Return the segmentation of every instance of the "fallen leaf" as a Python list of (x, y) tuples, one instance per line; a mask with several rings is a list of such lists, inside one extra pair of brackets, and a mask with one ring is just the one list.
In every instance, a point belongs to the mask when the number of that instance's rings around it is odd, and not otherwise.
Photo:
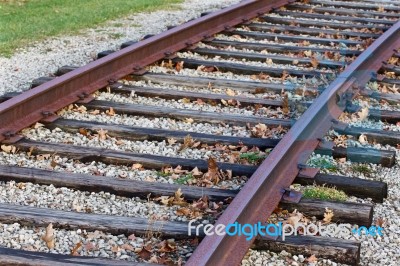
[(305, 260), (310, 263), (315, 263), (319, 260), (317, 258), (314, 254), (312, 255), (308, 258)]
[(145, 248), (143, 248), (137, 253), (138, 255), (141, 259), (146, 260), (150, 259), (151, 256), (151, 252)]
[(35, 122), (34, 129), (36, 129), (44, 127), (44, 125), (38, 122), (36, 124)]
[(162, 241), (159, 245), (159, 252), (166, 253), (172, 252), (176, 250), (176, 244), (174, 240), (172, 239)]
[(312, 57), (311, 60), (311, 62), (310, 62), (313, 67), (316, 68), (318, 67), (319, 63), (319, 61), (314, 57)]
[(177, 140), (173, 138), (168, 138), (167, 141), (169, 144), (169, 145), (173, 145), (176, 144)]
[(107, 134), (108, 131), (101, 129), (97, 131), (98, 135), (98, 139), (101, 140), (106, 140), (108, 135)]
[(131, 169), (133, 170), (137, 170), (142, 169), (143, 165), (139, 163), (136, 163), (132, 165)]
[(192, 124), (194, 121), (192, 118), (187, 118), (183, 121), (186, 123)]
[(289, 75), (287, 71), (285, 69), (282, 73), (282, 75), (281, 80), (283, 81), (287, 80), (286, 79)]
[(181, 61), (177, 63), (176, 64), (175, 68), (177, 72), (179, 72), (183, 69), (184, 61)]
[(42, 241), (43, 240), (45, 241), (47, 246), (49, 249), (53, 249), (55, 245), (54, 231), (52, 223), (50, 223), (46, 228), (45, 233), (42, 237)]
[(126, 244), (124, 244), (120, 247), (125, 250), (134, 251), (135, 249), (132, 245)]
[(386, 223), (385, 219), (380, 217), (380, 219), (379, 217), (376, 221), (376, 225), (381, 226), (379, 227), (384, 227), (384, 226)]
[(88, 130), (84, 128), (79, 128), (78, 133), (79, 131), (79, 134), (86, 136), (88, 136)]
[(71, 255), (74, 256), (79, 256), (78, 250), (82, 247), (82, 242), (78, 242), (80, 243), (77, 243), (73, 249), (71, 251)]
[(229, 96), (235, 96), (236, 95), (234, 91), (233, 90), (228, 88), (226, 91), (226, 94)]
[(290, 111), (289, 103), (288, 94), (286, 93), (284, 93), (282, 101), (282, 110), (283, 114), (288, 115)]
[(324, 218), (323, 220), (324, 224), (326, 224), (330, 223), (334, 215), (333, 211), (331, 209), (327, 208), (325, 208)]
[(218, 170), (218, 166), (216, 160), (212, 157), (211, 156), (208, 160), (208, 170), (206, 174), (204, 175), (205, 179), (206, 179), (214, 183), (215, 184), (219, 183), (220, 179), (220, 174)]
[(16, 150), (16, 147), (12, 145), (6, 146), (8, 145), (1, 145), (1, 148), (4, 152), (9, 153), (15, 154)]
[(181, 151), (187, 148), (191, 147), (192, 144), (194, 144), (194, 141), (190, 134), (189, 134), (185, 136), (183, 144), (182, 143), (178, 151)]
[(110, 106), (109, 110), (106, 111), (106, 114), (110, 116), (114, 116), (115, 114), (115, 112), (113, 108), (111, 107)]
[(285, 221), (289, 224), (293, 226), (297, 226), (295, 225), (303, 218), (303, 214), (298, 212), (297, 211), (296, 209), (294, 212), (290, 214), (290, 217)]
[(98, 109), (94, 110), (88, 113), (94, 115), (100, 114), (100, 110), (96, 110)]
[(295, 65), (296, 65), (300, 62), (297, 60), (293, 60), (292, 64)]
[(272, 65), (273, 64), (273, 60), (269, 58), (266, 60), (266, 64), (268, 65)]

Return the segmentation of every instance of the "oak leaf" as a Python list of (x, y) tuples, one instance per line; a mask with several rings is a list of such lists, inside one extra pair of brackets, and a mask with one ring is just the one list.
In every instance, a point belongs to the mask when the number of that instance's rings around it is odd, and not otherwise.
[(49, 249), (53, 249), (55, 245), (55, 242), (54, 231), (52, 223), (50, 223), (46, 228), (45, 233), (42, 237), (42, 241), (43, 240), (45, 241), (47, 246)]

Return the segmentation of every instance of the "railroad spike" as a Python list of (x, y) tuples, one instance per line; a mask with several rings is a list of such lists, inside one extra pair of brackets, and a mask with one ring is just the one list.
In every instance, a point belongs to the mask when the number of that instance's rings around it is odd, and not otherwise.
[(295, 203), (299, 203), (302, 197), (302, 193), (297, 191), (292, 190), (289, 188), (285, 188), (287, 189), (283, 189), (283, 193), (282, 200), (286, 202)]

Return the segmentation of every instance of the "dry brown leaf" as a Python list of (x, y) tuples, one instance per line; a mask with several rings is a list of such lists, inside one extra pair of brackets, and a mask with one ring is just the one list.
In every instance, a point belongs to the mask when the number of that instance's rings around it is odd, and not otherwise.
[(128, 244), (124, 244), (120, 247), (125, 250), (133, 251), (136, 249), (134, 247)]
[(319, 260), (318, 259), (314, 254), (312, 255), (308, 258), (305, 260), (310, 263), (315, 263)]
[(208, 172), (204, 175), (205, 179), (206, 179), (214, 183), (215, 184), (219, 183), (221, 177), (219, 172), (218, 167), (216, 160), (212, 157), (211, 156), (208, 160)]
[(143, 165), (139, 163), (136, 163), (132, 165), (131, 169), (134, 170), (138, 170), (143, 168)]
[(226, 94), (229, 96), (235, 96), (236, 95), (234, 91), (233, 90), (228, 88), (226, 91)]
[(110, 106), (109, 110), (106, 111), (106, 114), (110, 116), (114, 116), (115, 114), (115, 112), (112, 106), (111, 108)]
[(101, 140), (106, 140), (108, 135), (107, 134), (108, 131), (101, 129), (97, 131), (98, 135), (98, 139)]
[(197, 178), (202, 176), (204, 174), (200, 171), (199, 171), (198, 167), (195, 167), (191, 172), (194, 177), (198, 177)]
[(11, 145), (1, 145), (1, 150), (7, 153), (10, 153), (15, 154), (17, 149), (16, 148), (15, 146)]
[(75, 105), (76, 109), (76, 111), (77, 111), (81, 113), (86, 113), (87, 109), (86, 107), (82, 105), (80, 106)]
[(53, 249), (55, 245), (54, 231), (52, 223), (50, 223), (46, 228), (45, 233), (42, 237), (42, 241), (43, 240), (45, 241), (47, 246), (49, 249)]
[(183, 121), (186, 123), (192, 124), (194, 121), (192, 118), (187, 118)]
[(168, 62), (162, 61), (161, 63), (161, 67), (170, 68), (168, 69), (173, 69), (173, 64), (172, 60), (169, 59)]
[(144, 260), (146, 260), (150, 259), (151, 255), (151, 252), (144, 247), (145, 248), (143, 248), (137, 253), (140, 258)]
[(33, 125), (34, 129), (36, 129), (44, 127), (44, 125), (38, 122), (36, 123), (35, 123), (34, 127)]
[(379, 6), (377, 10), (379, 12), (384, 12), (385, 11), (384, 6)]
[(181, 151), (192, 146), (194, 144), (194, 140), (193, 139), (190, 135), (189, 133), (187, 136), (185, 136), (183, 144), (182, 143), (178, 151)]
[(100, 114), (100, 110), (96, 110), (98, 109), (94, 110), (88, 113), (94, 115)]
[(282, 81), (285, 81), (286, 79), (289, 75), (287, 71), (285, 69), (282, 73), (282, 78), (281, 76)]
[(332, 219), (334, 216), (334, 214), (332, 210), (328, 208), (325, 208), (324, 219), (323, 218), (323, 223), (326, 224), (330, 223)]
[(79, 256), (78, 250), (82, 247), (82, 242), (78, 242), (75, 246), (71, 251), (71, 255), (74, 256)]
[(319, 63), (319, 62), (314, 56), (311, 58), (311, 62), (310, 62), (313, 67), (316, 68), (318, 67)]
[(313, 54), (311, 50), (308, 50), (303, 52), (304, 56), (308, 57), (312, 57), (312, 53)]
[(197, 71), (208, 72), (215, 72), (220, 70), (215, 66), (206, 66), (202, 65), (198, 67), (197, 70)]
[(268, 65), (272, 65), (273, 64), (273, 60), (269, 58), (266, 60), (266, 64)]
[(179, 72), (183, 69), (184, 61), (181, 61), (177, 63), (176, 64), (175, 68), (177, 72)]
[(300, 62), (296, 59), (294, 60), (293, 60), (292, 64), (295, 65), (296, 65)]
[(166, 253), (172, 252), (176, 250), (176, 244), (174, 240), (172, 239), (162, 241), (159, 245), (159, 252)]
[(294, 212), (290, 214), (290, 217), (285, 221), (289, 224), (293, 226), (297, 226), (295, 225), (303, 218), (303, 214), (298, 212), (297, 211), (296, 209)]
[(376, 220), (376, 225), (381, 226), (379, 227), (384, 227), (386, 223), (385, 219), (380, 217)]
[(254, 137), (261, 138), (267, 138), (272, 136), (271, 132), (268, 127), (264, 124), (259, 123), (251, 129), (251, 132)]
[(173, 145), (177, 143), (177, 140), (173, 138), (168, 138), (167, 141), (169, 145)]
[(283, 114), (288, 115), (290, 111), (289, 102), (288, 95), (286, 92), (283, 96), (282, 103), (282, 110)]
[(40, 155), (36, 155), (36, 159), (39, 160), (48, 160), (51, 156), (51, 154), (38, 154)]
[(89, 136), (87, 135), (89, 134), (87, 129), (83, 128), (79, 128), (78, 132), (80, 132), (78, 133), (85, 136)]

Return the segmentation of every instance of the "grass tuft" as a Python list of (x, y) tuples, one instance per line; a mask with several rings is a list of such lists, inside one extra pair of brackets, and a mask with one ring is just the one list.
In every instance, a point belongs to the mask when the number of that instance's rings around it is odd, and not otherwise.
[(338, 167), (332, 162), (330, 160), (323, 157), (315, 157), (310, 160), (309, 163), (311, 166), (318, 167), (322, 169), (326, 169), (332, 171), (338, 171)]
[(183, 185), (183, 184), (187, 184), (190, 180), (194, 179), (194, 176), (190, 173), (188, 174), (183, 176), (179, 178), (174, 181), (175, 183)]
[(244, 153), (240, 154), (240, 159), (244, 159), (248, 161), (249, 163), (253, 163), (257, 162), (266, 158), (266, 156), (265, 154), (261, 154), (257, 152), (247, 152), (249, 153)]
[(374, 171), (368, 166), (364, 165), (360, 164), (362, 165), (352, 165), (351, 168), (353, 172), (361, 173), (365, 175), (366, 176), (370, 176)]
[(329, 200), (338, 201), (346, 201), (348, 197), (344, 192), (335, 188), (322, 186), (315, 186), (315, 185), (310, 187), (306, 187), (303, 193), (303, 197), (305, 198), (314, 199)]

